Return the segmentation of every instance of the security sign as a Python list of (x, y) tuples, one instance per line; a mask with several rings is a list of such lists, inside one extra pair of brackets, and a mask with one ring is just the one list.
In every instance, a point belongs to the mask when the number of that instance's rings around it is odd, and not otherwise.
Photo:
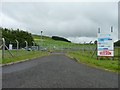
[(113, 41), (112, 32), (106, 34), (104, 33), (98, 32), (98, 36), (97, 49), (98, 51), (97, 55), (100, 56), (114, 56), (114, 47), (113, 44), (114, 46)]
[(113, 56), (113, 51), (105, 50), (107, 51), (102, 50), (104, 51), (98, 51), (98, 56)]

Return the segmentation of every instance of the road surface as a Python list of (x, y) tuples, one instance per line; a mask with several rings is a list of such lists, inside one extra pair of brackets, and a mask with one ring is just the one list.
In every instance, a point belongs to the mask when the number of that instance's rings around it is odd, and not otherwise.
[(67, 57), (63, 54), (52, 54), (52, 55), (45, 57), (39, 58), (21, 63), (16, 64), (8, 66), (4, 66), (3, 69), (3, 85), (2, 83), (3, 88), (117, 88), (118, 86), (118, 75), (114, 73), (98, 69), (93, 68), (86, 65), (81, 64), (74, 61)]

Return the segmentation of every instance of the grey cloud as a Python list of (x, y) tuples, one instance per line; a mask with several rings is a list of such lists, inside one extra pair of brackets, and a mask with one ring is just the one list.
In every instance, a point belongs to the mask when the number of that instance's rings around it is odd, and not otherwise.
[(114, 26), (116, 34), (117, 32), (118, 27), (117, 26), (117, 19), (118, 21), (117, 15), (118, 11), (117, 10), (117, 3), (104, 2), (100, 3), (81, 3), (83, 2), (68, 3), (62, 2), (64, 3), (47, 2), (31, 3), (32, 2), (24, 3), (16, 3), (13, 2), (9, 3), (3, 3), (2, 12), (3, 13), (13, 19), (14, 19), (19, 22), (24, 24), (28, 30), (29, 31), (36, 34), (40, 33), (40, 30), (43, 30), (45, 35), (58, 35), (66, 37), (97, 37), (97, 28), (101, 26), (101, 30), (105, 30), (109, 29), (111, 25)]

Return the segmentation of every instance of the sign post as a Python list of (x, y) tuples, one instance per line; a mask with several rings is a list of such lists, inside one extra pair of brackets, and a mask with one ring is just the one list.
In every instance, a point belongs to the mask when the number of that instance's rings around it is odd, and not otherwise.
[(111, 27), (111, 32), (107, 33), (102, 33), (100, 30), (100, 28), (98, 28), (98, 36), (97, 49), (97, 56), (100, 57), (112, 57), (113, 59), (114, 55), (114, 50), (113, 37), (112, 32), (113, 34), (113, 27)]

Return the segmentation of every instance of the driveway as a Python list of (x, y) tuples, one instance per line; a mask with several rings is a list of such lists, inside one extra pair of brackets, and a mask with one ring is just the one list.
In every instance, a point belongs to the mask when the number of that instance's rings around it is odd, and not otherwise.
[(45, 57), (39, 58), (21, 63), (16, 64), (8, 66), (5, 66), (2, 68), (3, 72), (3, 80), (2, 78), (3, 83), (2, 84), (3, 88), (117, 88), (118, 86), (118, 75), (114, 73), (98, 69), (81, 64), (74, 61), (64, 55), (64, 53), (54, 53), (49, 56)]

